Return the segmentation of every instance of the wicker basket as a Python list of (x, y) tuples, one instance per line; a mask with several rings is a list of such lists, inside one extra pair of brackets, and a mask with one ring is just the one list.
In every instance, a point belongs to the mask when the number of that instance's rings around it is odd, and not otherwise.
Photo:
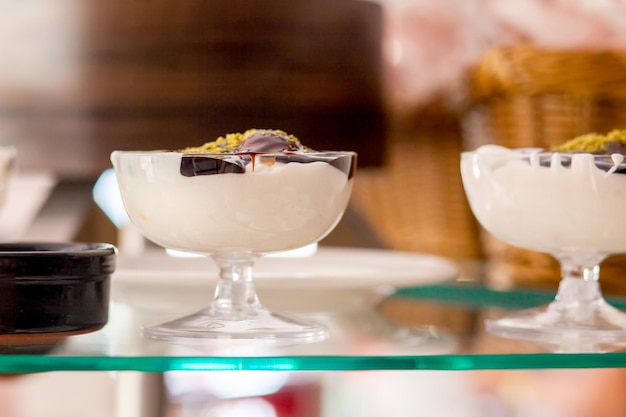
[[(509, 147), (546, 147), (564, 142), (578, 135), (590, 132), (604, 133), (613, 129), (626, 127), (626, 52), (605, 52), (599, 53), (572, 51), (549, 50), (524, 45), (497, 49), (486, 54), (472, 74), (471, 91), (472, 104), (464, 117), (464, 138), (466, 148), (471, 149), (486, 143), (494, 143)], [(487, 279), (497, 286), (557, 286), (560, 274), (556, 260), (545, 254), (517, 249), (498, 241), (484, 231), (482, 237), (485, 253), (489, 260)], [(605, 292), (626, 294), (626, 256), (619, 255), (606, 260), (602, 265), (602, 286)]]
[(482, 249), (479, 243), (479, 231), (465, 197), (459, 173), (459, 156), (463, 147), (461, 126), (459, 116), (448, 111), (441, 105), (435, 104), (427, 108), (423, 108), (406, 118), (410, 121), (392, 122), (388, 140), (387, 160), (385, 166), (379, 169), (361, 169), (356, 177), (352, 198), (355, 207), (372, 226), (386, 246), (398, 250), (430, 253), (458, 259), (474, 259), (482, 256)]

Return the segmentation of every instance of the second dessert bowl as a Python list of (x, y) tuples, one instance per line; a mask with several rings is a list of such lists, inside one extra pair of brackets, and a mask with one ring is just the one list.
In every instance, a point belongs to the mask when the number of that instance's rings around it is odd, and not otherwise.
[(509, 149), (493, 145), (486, 145), (472, 152), (462, 153), (461, 170), (464, 185), (472, 211), (482, 226), (498, 239), (519, 248), (548, 253), (554, 256), (561, 264), (561, 279), (556, 298), (549, 305), (513, 313), (486, 323), (487, 330), (500, 336), (533, 341), (552, 346), (561, 351), (589, 351), (604, 350), (610, 345), (626, 343), (626, 314), (610, 306), (603, 297), (599, 284), (600, 264), (607, 256), (626, 252), (626, 223), (620, 220), (626, 203), (626, 165), (622, 154), (599, 155), (584, 152), (576, 153), (550, 152), (537, 149)]

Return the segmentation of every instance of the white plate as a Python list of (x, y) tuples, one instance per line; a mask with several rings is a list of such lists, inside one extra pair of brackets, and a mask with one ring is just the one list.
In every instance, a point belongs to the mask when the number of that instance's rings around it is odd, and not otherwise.
[[(271, 257), (259, 259), (254, 269), (255, 287), (263, 304), (272, 310), (296, 312), (345, 311), (369, 308), (398, 287), (428, 285), (454, 279), (458, 276), (457, 266), (449, 260), (431, 255), (372, 249), (320, 247), (313, 256), (302, 258), (285, 258)], [(132, 306), (137, 310), (154, 314), (158, 312), (194, 311), (206, 306), (211, 298), (218, 276), (218, 270), (211, 258), (178, 258), (167, 255), (163, 249), (150, 249), (140, 256), (131, 258), (119, 257), (117, 270), (112, 279), (112, 296), (113, 300)]]
[[(350, 289), (383, 286), (390, 286), (394, 287), (428, 285), (446, 281), (456, 278), (459, 272), (455, 264), (450, 260), (432, 255), (373, 249), (320, 247), (313, 256), (302, 258), (290, 258), (268, 257), (259, 259), (254, 268), (255, 285), (260, 288), (303, 288)], [(119, 257), (117, 270), (114, 276), (114, 281), (131, 283), (193, 285), (215, 283), (218, 277), (218, 269), (211, 259), (203, 258), (178, 258), (170, 256), (160, 249), (151, 249), (140, 256), (132, 258)]]

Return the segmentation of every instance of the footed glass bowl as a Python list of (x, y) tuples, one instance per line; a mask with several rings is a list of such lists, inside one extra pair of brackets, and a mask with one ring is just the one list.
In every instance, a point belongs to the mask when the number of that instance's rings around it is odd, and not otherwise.
[(166, 323), (144, 326), (143, 335), (156, 339), (187, 338), (250, 339), (313, 341), (324, 338), (328, 333), (323, 327), (269, 311), (261, 305), (253, 285), (253, 266), (255, 259), (266, 254), (298, 248), (318, 241), (328, 234), (340, 220), (349, 200), (357, 155), (352, 152), (207, 154), (150, 151), (114, 151), (111, 157), (125, 206), (131, 220), (147, 238), (166, 248), (211, 256), (220, 268), (220, 277), (211, 305), (202, 311)]
[(549, 305), (512, 314), (486, 323), (487, 330), (501, 336), (535, 341), (554, 346), (559, 351), (590, 351), (610, 349), (612, 345), (626, 344), (626, 314), (608, 305), (603, 298), (598, 281), (601, 262), (609, 255), (626, 252), (626, 222), (621, 220), (626, 206), (626, 166), (623, 155), (597, 155), (586, 153), (554, 153), (533, 149), (512, 150), (493, 145), (488, 145), (461, 155), (461, 172), (465, 189), (472, 211), (482, 226), (498, 239), (517, 247), (551, 254), (560, 261), (562, 277), (555, 300)]

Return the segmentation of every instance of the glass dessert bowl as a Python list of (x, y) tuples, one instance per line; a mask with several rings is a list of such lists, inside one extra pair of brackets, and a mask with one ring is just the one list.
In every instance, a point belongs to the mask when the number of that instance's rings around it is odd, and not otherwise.
[(626, 166), (623, 155), (617, 153), (600, 155), (584, 152), (548, 152), (538, 149), (509, 149), (493, 145), (486, 145), (472, 152), (466, 152), (461, 155), (461, 172), (464, 186), (471, 209), (481, 225), (496, 238), (519, 248), (548, 253), (554, 256), (561, 264), (561, 279), (555, 299), (549, 305), (525, 310), (486, 322), (487, 331), (500, 336), (531, 341), (554, 346), (560, 351), (597, 351), (611, 345), (626, 343), (626, 314), (609, 305), (604, 299), (598, 282), (601, 263), (607, 256), (626, 252), (626, 223), (619, 220), (626, 204)]
[(234, 149), (226, 152), (208, 152), (212, 147), (179, 151), (114, 151), (111, 157), (126, 210), (131, 220), (145, 237), (163, 247), (181, 251), (210, 255), (220, 268), (220, 276), (211, 305), (199, 312), (164, 323), (143, 327), (144, 336), (155, 339), (186, 338), (251, 339), (310, 341), (323, 339), (327, 334), (326, 329), (316, 324), (271, 312), (264, 308), (257, 297), (253, 282), (253, 264), (258, 257), (275, 252), (290, 250), (319, 241), (333, 229), (342, 217), (350, 196), (357, 155), (352, 152), (313, 152), (300, 147), (284, 146), (286, 135), (279, 131), (256, 131)]

